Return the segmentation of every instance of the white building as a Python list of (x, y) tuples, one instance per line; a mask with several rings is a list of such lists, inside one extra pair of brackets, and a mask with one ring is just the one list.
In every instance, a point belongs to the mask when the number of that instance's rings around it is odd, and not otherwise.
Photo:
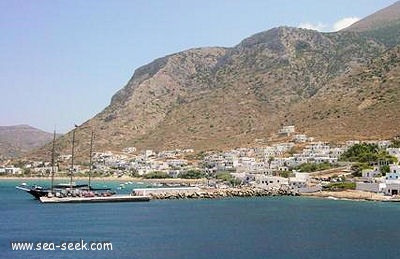
[(373, 168), (375, 169), (366, 169), (362, 171), (362, 177), (366, 179), (371, 179), (376, 177), (381, 174), (378, 168), (378, 167)]
[(18, 174), (22, 173), (21, 168), (15, 167), (6, 167), (4, 168), (5, 174), (13, 175)]
[(308, 141), (308, 137), (304, 134), (296, 134), (295, 136), (294, 134), (293, 141), (294, 141), (298, 143), (303, 143)]
[(179, 159), (171, 159), (173, 160), (168, 160), (166, 161), (169, 166), (172, 167), (183, 167), (187, 165), (188, 163), (188, 161), (187, 160)]
[(384, 193), (386, 189), (387, 186), (386, 183), (374, 182), (367, 182), (369, 183), (361, 182), (357, 182), (356, 185), (356, 190), (372, 192), (377, 193)]
[(400, 180), (400, 167), (397, 165), (390, 165), (390, 172), (386, 174), (385, 178), (386, 182), (395, 181), (396, 181)]
[(151, 150), (146, 150), (142, 152), (142, 153), (145, 158), (148, 158), (155, 155), (155, 153)]
[(346, 146), (349, 147), (354, 146), (352, 145), (360, 144), (360, 141), (358, 140), (349, 140), (351, 141), (346, 141)]
[(282, 187), (284, 184), (284, 186), (288, 186), (289, 184), (289, 179), (287, 178), (275, 176), (263, 175), (255, 175), (255, 186), (260, 188), (269, 189), (278, 189)]
[(127, 147), (122, 150), (124, 153), (130, 153), (128, 154), (136, 152), (136, 148), (134, 147)]
[(359, 190), (383, 193), (386, 195), (399, 195), (400, 193), (400, 167), (397, 165), (390, 165), (390, 172), (386, 174), (385, 179), (384, 177), (384, 182), (379, 182), (379, 181), (367, 183), (363, 182), (357, 182), (356, 185), (356, 189)]
[(295, 132), (295, 126), (291, 125), (289, 126), (284, 126), (279, 130), (279, 134), (283, 135), (287, 135), (288, 136)]
[[(37, 167), (32, 170), (36, 173), (46, 174), (50, 174), (52, 172), (52, 168), (51, 166), (48, 166), (44, 167)], [(54, 167), (54, 173), (57, 173), (58, 171), (58, 167)]]
[(385, 195), (399, 195), (400, 193), (400, 182), (394, 182), (390, 183), (386, 183), (386, 187), (384, 191)]
[(389, 153), (388, 154), (397, 158), (400, 163), (400, 148), (388, 148), (385, 150)]
[(295, 177), (290, 177), (289, 180), (289, 184), (290, 188), (299, 192), (299, 193), (303, 193), (316, 192), (321, 190), (322, 188), (321, 184), (315, 185), (311, 185), (311, 181), (310, 174), (308, 173), (295, 172)]
[(394, 164), (390, 165), (390, 173), (387, 173), (385, 177), (386, 186), (385, 193), (387, 195), (399, 195), (400, 193), (400, 166), (398, 165), (392, 165)]
[(244, 172), (240, 173), (236, 172), (237, 173), (231, 173), (231, 175), (240, 180), (241, 180), (242, 183), (247, 184), (255, 181), (255, 174), (248, 173)]

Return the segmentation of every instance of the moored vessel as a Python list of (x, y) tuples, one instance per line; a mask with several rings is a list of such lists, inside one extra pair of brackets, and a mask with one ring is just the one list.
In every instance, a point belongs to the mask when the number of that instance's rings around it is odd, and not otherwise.
[(68, 191), (81, 190), (79, 191), (110, 192), (112, 188), (103, 187), (105, 188), (95, 188), (91, 186), (91, 179), (90, 179), (92, 167), (92, 149), (94, 136), (94, 132), (92, 131), (91, 143), (90, 152), (90, 164), (89, 177), (88, 184), (77, 184), (73, 182), (74, 160), (75, 131), (77, 126), (74, 127), (72, 134), (72, 151), (70, 171), (70, 179), (69, 183), (64, 183), (54, 184), (55, 162), (55, 148), (56, 132), (54, 131), (53, 139), (52, 152), (51, 162), (52, 166), (51, 175), (51, 186), (50, 188), (37, 185), (28, 186), (26, 183), (16, 186), (17, 189), (25, 191), (33, 196), (37, 199), (40, 199), (40, 197), (48, 196), (52, 194)]

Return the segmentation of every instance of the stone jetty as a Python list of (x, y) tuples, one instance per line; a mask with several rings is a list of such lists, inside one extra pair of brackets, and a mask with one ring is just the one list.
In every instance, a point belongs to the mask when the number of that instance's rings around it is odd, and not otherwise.
[(242, 187), (238, 188), (206, 188), (191, 192), (165, 191), (166, 192), (149, 193), (150, 199), (213, 199), (235, 197), (251, 197), (274, 196), (298, 196), (299, 194), (295, 191), (284, 188), (274, 189), (265, 189), (250, 187)]

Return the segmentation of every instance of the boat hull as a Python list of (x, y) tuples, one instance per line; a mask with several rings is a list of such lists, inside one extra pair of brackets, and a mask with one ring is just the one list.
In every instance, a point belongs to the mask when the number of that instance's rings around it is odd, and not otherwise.
[(122, 195), (112, 195), (114, 196), (96, 197), (66, 197), (62, 198), (54, 197), (40, 197), (40, 201), (43, 203), (86, 203), (117, 202), (145, 202), (150, 201), (150, 197), (148, 196), (142, 196)]
[(47, 196), (50, 191), (51, 190), (43, 189), (44, 188), (27, 187), (16, 186), (17, 189), (25, 191), (30, 194), (36, 199), (40, 199), (40, 197)]
[[(25, 191), (30, 194), (36, 199), (40, 199), (40, 197), (47, 196), (51, 191), (52, 190), (46, 188), (35, 186), (27, 187), (29, 186), (16, 186), (17, 189)], [(60, 184), (54, 186), (54, 190), (63, 190), (67, 189), (76, 190), (80, 190), (101, 191), (109, 191), (112, 189), (110, 188), (94, 188), (86, 184), (74, 185), (72, 185), (72, 187), (68, 184)]]

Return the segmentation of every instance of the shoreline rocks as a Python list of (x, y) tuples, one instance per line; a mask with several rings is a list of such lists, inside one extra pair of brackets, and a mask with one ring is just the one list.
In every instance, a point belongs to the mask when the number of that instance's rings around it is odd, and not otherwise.
[(284, 189), (283, 188), (277, 189), (267, 189), (244, 187), (239, 188), (213, 189), (210, 188), (192, 192), (168, 192), (150, 193), (149, 196), (153, 199), (163, 200), (166, 199), (217, 199), (221, 198), (242, 197), (252, 197), (275, 196), (297, 196), (299, 195), (296, 191)]

